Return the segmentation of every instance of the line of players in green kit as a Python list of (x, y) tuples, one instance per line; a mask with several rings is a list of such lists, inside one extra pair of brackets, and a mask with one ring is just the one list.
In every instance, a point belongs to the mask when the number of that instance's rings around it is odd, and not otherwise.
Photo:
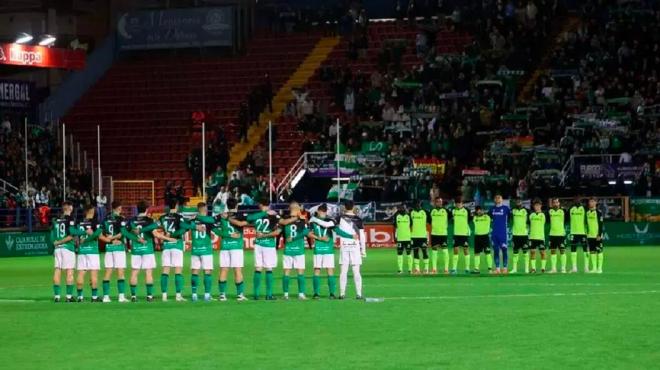
[[(284, 238), (283, 268), (283, 298), (289, 299), (289, 276), (292, 270), (297, 271), (298, 299), (305, 299), (305, 237), (314, 240), (314, 269), (313, 282), (315, 299), (320, 298), (321, 271), (326, 269), (328, 276), (329, 298), (335, 299), (336, 284), (334, 273), (334, 237), (339, 236), (348, 240), (360, 240), (358, 234), (344, 232), (327, 215), (327, 206), (321, 205), (309, 224), (295, 201), (291, 203), (288, 215), (281, 218), (270, 209), (267, 200), (260, 201), (258, 212), (245, 215), (237, 212), (237, 201), (230, 198), (227, 202), (228, 211), (213, 217), (208, 215), (207, 204), (197, 204), (198, 215), (187, 221), (177, 210), (178, 204), (174, 202), (168, 205), (169, 211), (156, 220), (147, 215), (147, 204), (141, 201), (137, 206), (138, 216), (129, 221), (122, 216), (122, 206), (117, 202), (112, 202), (112, 211), (102, 223), (96, 222), (95, 207), (84, 208), (84, 220), (76, 222), (72, 216), (73, 208), (71, 203), (63, 202), (62, 214), (52, 219), (51, 240), (54, 246), (54, 264), (53, 289), (55, 302), (61, 301), (61, 273), (66, 272), (66, 302), (83, 301), (83, 287), (88, 271), (90, 276), (92, 302), (110, 302), (110, 280), (116, 271), (118, 302), (128, 302), (125, 292), (125, 273), (127, 266), (127, 240), (131, 241), (130, 256), (130, 301), (137, 302), (137, 286), (139, 273), (144, 270), (147, 301), (154, 301), (154, 271), (156, 264), (154, 241), (158, 238), (162, 243), (162, 273), (160, 279), (162, 300), (167, 301), (170, 274), (174, 273), (175, 301), (186, 301), (182, 294), (184, 281), (182, 273), (186, 248), (185, 235), (190, 233), (191, 299), (197, 302), (199, 289), (204, 288), (204, 301), (211, 301), (212, 279), (214, 264), (212, 233), (221, 237), (218, 284), (220, 301), (227, 300), (227, 277), (232, 270), (238, 301), (247, 300), (244, 291), (243, 227), (250, 225), (256, 230), (255, 249), (254, 298), (259, 300), (263, 273), (265, 277), (265, 300), (275, 300), (273, 270), (278, 264), (277, 244), (281, 233)], [(99, 241), (106, 243), (102, 284), (102, 295), (99, 295), (98, 276), (101, 269)], [(340, 285), (340, 299), (345, 296), (346, 283)], [(357, 294), (361, 297), (361, 282), (356, 281)], [(77, 293), (74, 298), (74, 270), (79, 274), (75, 280)], [(357, 263), (348, 261), (354, 268)]]
[[(496, 213), (492, 210), (486, 212), (478, 205), (472, 213), (466, 208), (461, 199), (456, 200), (452, 209), (445, 207), (442, 198), (436, 199), (431, 210), (423, 209), (420, 201), (410, 211), (401, 205), (393, 217), (395, 238), (397, 247), (397, 270), (400, 275), (404, 272), (404, 260), (407, 260), (407, 272), (413, 274), (438, 274), (439, 252), (443, 255), (444, 274), (457, 274), (461, 249), (464, 262), (463, 266), (466, 273), (481, 273), (481, 254), (485, 253), (486, 265), (490, 273), (517, 273), (520, 254), (524, 255), (523, 272), (528, 273), (537, 273), (537, 250), (540, 257), (540, 272), (557, 273), (578, 272), (578, 247), (583, 251), (584, 272), (603, 273), (603, 216), (598, 207), (596, 198), (589, 198), (587, 208), (576, 198), (574, 204), (567, 210), (561, 207), (559, 198), (551, 198), (551, 208), (544, 212), (540, 199), (533, 200), (531, 211), (524, 207), (522, 200), (516, 200), (512, 209), (502, 205), (502, 196), (496, 195), (494, 209), (505, 208), (506, 212)], [(503, 237), (495, 237), (494, 219), (504, 213)], [(474, 234), (474, 265), (470, 264), (469, 237)], [(508, 264), (508, 238), (513, 246), (512, 264), (510, 271)], [(449, 247), (449, 234), (453, 235), (453, 251), (450, 268)], [(566, 247), (570, 244), (571, 270), (567, 269)], [(504, 239), (499, 251), (496, 245), (493, 257), (491, 246), (499, 243), (498, 239)], [(548, 257), (546, 247), (550, 250), (550, 269), (546, 270)], [(499, 262), (500, 249), (502, 253), (502, 267)], [(498, 265), (493, 270), (493, 260)], [(419, 266), (423, 262), (423, 271)]]

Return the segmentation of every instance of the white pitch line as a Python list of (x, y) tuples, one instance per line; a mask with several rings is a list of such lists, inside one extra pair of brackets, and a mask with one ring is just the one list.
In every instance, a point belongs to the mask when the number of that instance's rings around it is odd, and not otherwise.
[(0, 303), (32, 303), (37, 302), (36, 300), (24, 299), (6, 299), (0, 298)]
[[(501, 282), (497, 282), (495, 286), (505, 286), (509, 287), (524, 286), (546, 286), (550, 287), (579, 286), (587, 286), (591, 287), (606, 286), (659, 286), (660, 283), (531, 283)], [(445, 285), (432, 285), (429, 287), (445, 288), (453, 286), (471, 286), (469, 287), (478, 286), (484, 286), (483, 284), (473, 283), (468, 283), (452, 282)], [(378, 284), (378, 287), (410, 287), (410, 283), (396, 283), (394, 284)], [(492, 288), (492, 285), (487, 287)]]
[(475, 295), (453, 296), (423, 296), (401, 297), (382, 297), (386, 300), (443, 300), (458, 299), (481, 298), (518, 298), (541, 297), (559, 297), (588, 296), (611, 295), (636, 295), (659, 294), (660, 290), (645, 290), (643, 291), (621, 291), (599, 292), (585, 292), (565, 293), (561, 292), (555, 293), (539, 293), (517, 294), (495, 294)]

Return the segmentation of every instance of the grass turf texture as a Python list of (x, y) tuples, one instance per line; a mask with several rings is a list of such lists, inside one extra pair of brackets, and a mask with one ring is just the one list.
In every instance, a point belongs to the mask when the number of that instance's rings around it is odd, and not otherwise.
[[(52, 303), (51, 257), (0, 259), (0, 359), (3, 368), (39, 369), (138, 368), (180, 369), (229, 367), (275, 369), (331, 368), (335, 369), (472, 368), (476, 369), (569, 368), (655, 368), (660, 362), (660, 248), (629, 247), (625, 248), (606, 248), (605, 273), (601, 275), (573, 274), (562, 275), (470, 276), (398, 276), (394, 273), (396, 262), (394, 250), (371, 250), (363, 268), (365, 296), (386, 298), (381, 304), (353, 300), (352, 280), (349, 275), (349, 299), (342, 301), (308, 301), (192, 302), (144, 302), (144, 284), (139, 287), (141, 302), (124, 304)], [(250, 266), (246, 269), (246, 292), (251, 294), (252, 272)], [(276, 270), (276, 292), (281, 292), (281, 272)], [(189, 271), (185, 269), (186, 295), (190, 292)], [(308, 296), (311, 292), (311, 272), (308, 268)], [(217, 270), (214, 277), (214, 297), (217, 293)], [(325, 278), (322, 283), (322, 294), (328, 294)], [(155, 292), (159, 299), (158, 276), (156, 273)], [(291, 293), (297, 292), (297, 285), (292, 278)], [(235, 288), (230, 278), (229, 291), (233, 297)], [(246, 253), (246, 260), (251, 266), (252, 254)]]

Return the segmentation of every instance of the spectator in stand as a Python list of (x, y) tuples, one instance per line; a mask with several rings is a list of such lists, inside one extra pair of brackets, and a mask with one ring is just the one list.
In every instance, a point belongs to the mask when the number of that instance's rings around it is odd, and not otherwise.
[(103, 192), (99, 192), (99, 193), (96, 197), (97, 218), (99, 222), (100, 222), (105, 219), (106, 213), (107, 202), (107, 198), (105, 194)]
[(2, 122), (0, 126), (1, 133), (4, 135), (8, 135), (11, 134), (12, 130), (12, 126), (9, 115), (5, 115)]
[(272, 101), (274, 96), (272, 83), (269, 74), (265, 74), (264, 79), (262, 85), (262, 93), (264, 100), (265, 103), (271, 113), (273, 112), (273, 110)]

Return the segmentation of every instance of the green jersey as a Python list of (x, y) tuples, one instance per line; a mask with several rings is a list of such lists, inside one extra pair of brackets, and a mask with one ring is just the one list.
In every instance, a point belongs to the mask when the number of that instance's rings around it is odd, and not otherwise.
[(184, 250), (183, 236), (188, 229), (185, 226), (185, 221), (181, 215), (177, 213), (166, 213), (159, 218), (157, 222), (158, 226), (171, 238), (178, 239), (174, 242), (168, 241), (163, 241), (162, 246), (163, 250), (172, 249)]
[(566, 212), (561, 208), (551, 208), (548, 213), (550, 224), (549, 236), (557, 236), (561, 237), (566, 235), (565, 225), (567, 220), (566, 216)]
[(423, 209), (415, 209), (410, 212), (410, 216), (412, 221), (411, 230), (412, 238), (427, 238), (427, 224), (428, 216), (427, 212)]
[[(244, 221), (245, 217), (235, 212), (228, 214), (228, 218), (221, 218), (219, 215), (216, 219), (219, 225), (219, 230), (222, 238), (221, 247), (222, 250), (241, 250), (244, 248), (243, 227), (241, 227), (231, 224), (231, 219), (239, 221)], [(230, 235), (237, 233), (238, 237), (235, 238)]]
[(430, 211), (431, 223), (431, 235), (446, 236), (448, 235), (448, 225), (450, 213), (444, 208), (435, 208)]
[(125, 234), (127, 223), (123, 216), (119, 214), (112, 213), (107, 216), (103, 223), (103, 231), (105, 236), (110, 237), (114, 237), (120, 234), (122, 237), (116, 240), (120, 242), (118, 244), (108, 243), (106, 246), (106, 252), (125, 251), (125, 247), (123, 235)]
[[(247, 216), (247, 221), (254, 225), (256, 233), (267, 234), (274, 232), (279, 229), (279, 217), (276, 215), (270, 215), (266, 212), (256, 212), (258, 213), (251, 214)], [(256, 238), (255, 243), (257, 246), (269, 248), (276, 248), (277, 244), (277, 237), (272, 236), (270, 237), (264, 237)]]
[(528, 236), (528, 215), (529, 213), (527, 209), (522, 207), (520, 208), (513, 208), (511, 212), (512, 216), (512, 236)]
[(546, 217), (543, 212), (532, 212), (529, 216), (530, 229), (529, 238), (532, 240), (541, 240), (545, 241), (545, 229)]
[[(99, 254), (98, 237), (102, 234), (102, 229), (95, 219), (86, 219), (78, 223), (76, 235), (79, 236), (79, 241), (78, 254)], [(91, 230), (94, 232), (90, 235), (87, 235), (87, 230)]]
[[(50, 233), (51, 241), (58, 241), (74, 235), (76, 230), (75, 226), (75, 222), (72, 216), (68, 215), (63, 215), (59, 217), (55, 217), (52, 221), (51, 231)], [(56, 246), (56, 248), (64, 248), (73, 252), (75, 251), (75, 243), (73, 239), (69, 241)]]
[[(326, 237), (329, 239), (326, 241), (316, 239), (314, 242), (313, 252), (315, 255), (326, 254), (334, 254), (334, 245), (333, 228), (327, 228), (313, 222), (312, 225), (312, 232), (318, 237)], [(328, 219), (320, 219), (323, 221), (333, 221)]]
[(211, 255), (213, 251), (212, 238), (211, 234), (216, 226), (216, 220), (210, 216), (198, 215), (188, 223), (182, 225), (187, 229), (191, 231), (191, 244), (192, 246), (191, 253), (196, 256)]
[(396, 238), (397, 242), (407, 242), (411, 241), (411, 219), (410, 215), (404, 212), (398, 212), (394, 218), (395, 220), (395, 224)]
[(284, 255), (291, 256), (304, 255), (304, 239), (307, 235), (309, 231), (306, 226), (304, 219), (298, 219), (293, 223), (289, 224), (284, 227), (285, 245), (284, 251)]
[(468, 210), (464, 208), (454, 208), (452, 211), (452, 218), (454, 222), (454, 236), (470, 236), (469, 220), (470, 222), (470, 214)]
[(487, 214), (483, 214), (481, 215), (475, 215), (473, 218), (474, 227), (475, 235), (479, 236), (482, 235), (488, 235), (491, 230), (491, 217)]
[(587, 238), (593, 239), (595, 238), (602, 237), (603, 229), (603, 216), (601, 212), (596, 209), (590, 209), (586, 211), (587, 229)]
[[(152, 232), (158, 228), (158, 224), (149, 217), (142, 215), (130, 222), (130, 231), (125, 231), (125, 236), (132, 241), (131, 246), (131, 253), (135, 255), (145, 255), (154, 253), (154, 238)], [(138, 239), (143, 239), (145, 243), (140, 243)]]
[(570, 224), (570, 231), (571, 235), (586, 235), (586, 230), (585, 226), (586, 220), (586, 212), (585, 208), (581, 205), (575, 205), (570, 208), (569, 212)]

